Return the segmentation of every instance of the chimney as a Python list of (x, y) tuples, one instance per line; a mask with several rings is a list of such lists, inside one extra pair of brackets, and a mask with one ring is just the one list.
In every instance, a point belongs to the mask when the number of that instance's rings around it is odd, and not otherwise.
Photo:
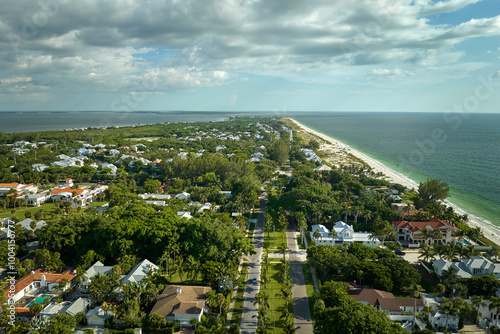
[(180, 294), (181, 292), (181, 288), (177, 288), (176, 293), (176, 294)]

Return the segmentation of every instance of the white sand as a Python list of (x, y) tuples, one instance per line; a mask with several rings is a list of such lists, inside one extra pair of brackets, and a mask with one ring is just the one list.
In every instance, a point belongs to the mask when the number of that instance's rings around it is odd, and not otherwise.
[[(347, 152), (367, 163), (375, 172), (380, 172), (386, 176), (385, 179), (393, 183), (397, 183), (402, 185), (409, 189), (418, 189), (418, 183), (404, 175), (390, 168), (378, 161), (350, 147), (335, 139), (311, 129), (293, 119), (287, 118), (305, 131), (315, 135), (332, 144), (322, 148), (323, 150), (327, 149), (331, 153), (335, 154)], [(467, 214), (469, 218), (468, 225), (472, 227), (480, 227), (485, 237), (497, 244), (500, 245), (500, 228), (482, 220), (475, 216), (469, 214), (454, 204), (446, 200), (445, 203), (453, 208), (458, 213), (462, 215)]]

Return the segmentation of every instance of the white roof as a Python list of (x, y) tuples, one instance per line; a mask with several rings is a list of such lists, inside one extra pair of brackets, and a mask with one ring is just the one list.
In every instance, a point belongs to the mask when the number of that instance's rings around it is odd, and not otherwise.
[(146, 259), (145, 259), (133, 267), (120, 281), (122, 283), (129, 283), (133, 282), (140, 283), (144, 277), (146, 277), (148, 272), (151, 270), (155, 273), (158, 271), (158, 266)]

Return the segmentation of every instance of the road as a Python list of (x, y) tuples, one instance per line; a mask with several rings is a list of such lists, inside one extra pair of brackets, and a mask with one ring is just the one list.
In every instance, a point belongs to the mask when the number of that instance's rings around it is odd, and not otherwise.
[(244, 293), (244, 302), (241, 322), (240, 327), (242, 334), (251, 334), (256, 333), (257, 325), (257, 306), (253, 304), (255, 300), (255, 297), (259, 290), (259, 283), (252, 283), (253, 276), (257, 278), (257, 282), (260, 282), (261, 260), (264, 238), (264, 216), (267, 199), (267, 196), (264, 192), (260, 199), (260, 206), (257, 221), (253, 235), (253, 243), (256, 254), (251, 256), (249, 266), (249, 270), (247, 280), (247, 284)]
[(290, 249), (290, 258), (289, 256), (291, 270), (292, 284), (293, 284), (292, 291), (293, 301), (294, 323), (296, 329), (299, 325), (301, 327), (295, 331), (296, 334), (306, 334), (313, 333), (313, 325), (310, 311), (302, 266), (302, 262), (307, 260), (307, 255), (305, 250), (300, 250), (297, 243), (296, 234), (296, 230), (289, 230), (287, 233), (287, 242)]

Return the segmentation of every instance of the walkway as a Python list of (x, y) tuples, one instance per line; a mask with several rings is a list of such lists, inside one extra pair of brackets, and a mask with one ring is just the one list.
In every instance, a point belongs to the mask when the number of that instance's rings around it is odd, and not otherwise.
[(247, 279), (247, 284), (244, 293), (244, 303), (240, 328), (242, 334), (251, 334), (256, 333), (258, 319), (257, 318), (257, 306), (254, 305), (255, 297), (259, 290), (259, 283), (254, 283), (253, 282), (253, 277), (256, 277), (258, 282), (260, 281), (261, 260), (264, 238), (264, 218), (266, 202), (266, 193), (263, 193), (260, 199), (260, 205), (257, 222), (253, 235), (253, 243), (256, 254), (250, 257), (249, 271)]
[(290, 262), (292, 282), (293, 286), (292, 289), (293, 301), (294, 323), (295, 327), (301, 326), (296, 331), (297, 334), (313, 333), (313, 326), (311, 313), (309, 307), (304, 275), (302, 267), (302, 263), (308, 260), (307, 259), (306, 250), (300, 250), (297, 243), (296, 232), (294, 231), (287, 231), (287, 243), (290, 250)]

